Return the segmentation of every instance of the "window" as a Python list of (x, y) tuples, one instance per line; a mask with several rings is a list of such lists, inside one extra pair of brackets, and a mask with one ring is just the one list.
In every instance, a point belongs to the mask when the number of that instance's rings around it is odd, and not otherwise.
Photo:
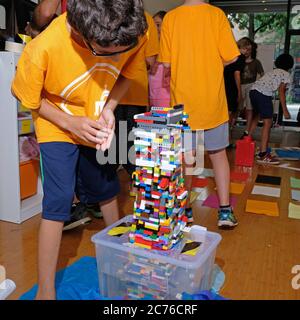
[(0, 29), (6, 29), (6, 11), (4, 6), (0, 5)]

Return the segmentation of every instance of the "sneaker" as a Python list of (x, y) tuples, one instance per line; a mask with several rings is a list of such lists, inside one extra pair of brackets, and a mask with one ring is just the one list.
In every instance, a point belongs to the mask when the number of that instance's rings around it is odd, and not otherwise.
[(89, 223), (93, 220), (91, 218), (87, 216), (87, 208), (85, 204), (78, 202), (80, 203), (74, 204), (72, 205), (71, 212), (71, 217), (70, 221), (66, 221), (64, 224), (63, 231), (65, 231), (73, 229), (81, 225), (84, 225)]
[(185, 213), (188, 219), (187, 224), (187, 226), (191, 226), (192, 225), (194, 220), (193, 221), (193, 217), (192, 208), (186, 208), (185, 211)]
[(230, 209), (219, 209), (218, 216), (218, 227), (221, 228), (232, 228), (238, 225), (237, 219), (235, 217), (232, 208), (228, 208)]
[(94, 218), (98, 219), (103, 218), (103, 215), (99, 207), (99, 204), (97, 203), (95, 204), (87, 204), (86, 207), (88, 213), (91, 214)]
[(280, 162), (278, 158), (274, 156), (269, 153), (268, 153), (264, 156), (259, 156), (258, 154), (257, 158), (257, 162), (263, 164), (277, 165), (281, 163)]

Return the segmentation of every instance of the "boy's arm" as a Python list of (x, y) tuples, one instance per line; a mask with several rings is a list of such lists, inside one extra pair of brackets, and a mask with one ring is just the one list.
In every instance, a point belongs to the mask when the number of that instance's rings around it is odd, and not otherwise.
[(42, 0), (39, 4), (35, 9), (33, 14), (33, 18), (32, 18), (34, 25), (40, 29), (41, 29), (45, 26), (50, 23), (54, 15), (56, 14), (61, 1), (59, 0)]
[(101, 144), (104, 142), (104, 139), (108, 138), (108, 134), (111, 131), (104, 127), (98, 122), (90, 119), (86, 117), (77, 116), (73, 116), (66, 113), (51, 105), (46, 99), (42, 99), (40, 108), (35, 110), (40, 116), (61, 128), (66, 131), (70, 132), (84, 141), (88, 143)]
[(163, 77), (162, 84), (163, 88), (170, 88), (171, 69), (171, 64), (169, 63), (163, 63), (164, 68), (163, 73)]
[(117, 80), (111, 92), (103, 110), (99, 119), (98, 122), (101, 126), (101, 127), (105, 127), (109, 129), (111, 133), (106, 141), (102, 145), (99, 143), (95, 146), (98, 151), (101, 147), (102, 152), (109, 148), (112, 140), (115, 126), (115, 122), (114, 111), (122, 97), (126, 94), (130, 86), (131, 80), (125, 77), (121, 74)]
[(241, 93), (241, 72), (238, 70), (234, 72), (234, 76), (238, 92), (238, 104), (241, 100), (241, 96), (242, 98)]
[(151, 70), (155, 63), (157, 58), (157, 55), (154, 56), (146, 57), (147, 70)]
[(289, 112), (287, 108), (286, 101), (286, 84), (282, 82), (279, 88), (279, 96), (281, 105), (283, 110), (283, 114), (285, 118), (286, 119), (290, 119), (291, 117)]
[(26, 29), (26, 33), (32, 37), (33, 38), (39, 34), (45, 26), (46, 26), (50, 23), (54, 16), (57, 12), (60, 4), (60, 0), (42, 0), (37, 6), (33, 12), (32, 21), (27, 25)]
[(258, 66), (257, 73), (257, 80), (260, 78), (264, 75), (264, 71), (263, 67), (261, 63), (258, 59), (256, 59), (257, 63), (257, 68)]

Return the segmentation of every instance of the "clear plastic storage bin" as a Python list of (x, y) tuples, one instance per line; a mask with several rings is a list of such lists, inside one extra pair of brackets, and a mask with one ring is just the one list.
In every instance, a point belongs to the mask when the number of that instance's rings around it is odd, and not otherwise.
[(111, 298), (121, 297), (127, 299), (176, 299), (176, 295), (180, 293), (185, 292), (192, 294), (201, 290), (210, 290), (212, 283), (212, 273), (217, 247), (221, 239), (219, 234), (207, 231), (203, 233), (203, 239), (198, 249), (197, 253), (193, 256), (181, 253), (188, 240), (184, 239), (174, 248), (166, 252), (144, 249), (135, 246), (129, 243), (128, 238), (128, 232), (121, 235), (113, 236), (107, 234), (111, 229), (120, 225), (130, 224), (132, 220), (132, 216), (127, 216), (111, 226), (103, 230), (92, 237), (92, 241), (95, 243), (100, 292), (103, 296)]

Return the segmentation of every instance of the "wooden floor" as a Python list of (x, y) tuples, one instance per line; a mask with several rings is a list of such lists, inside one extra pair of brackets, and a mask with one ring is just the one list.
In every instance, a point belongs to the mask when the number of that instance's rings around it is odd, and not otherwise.
[[(217, 210), (203, 207), (196, 201), (193, 207), (196, 223), (207, 227), (210, 231), (219, 232), (223, 238), (217, 252), (216, 263), (224, 270), (226, 277), (225, 284), (220, 293), (225, 297), (232, 299), (300, 299), (300, 290), (293, 290), (291, 283), (293, 276), (291, 270), (294, 265), (300, 265), (300, 220), (288, 219), (288, 205), (290, 201), (290, 184), (289, 180), (291, 176), (300, 178), (300, 172), (268, 166), (256, 166), (251, 173), (252, 177), (247, 183), (246, 187), (238, 202), (235, 212), (240, 224), (234, 231), (219, 231), (216, 226), (217, 216)], [(10, 299), (18, 299), (20, 295), (30, 289), (37, 281), (36, 265), (37, 235), (40, 217), (36, 216), (20, 225), (0, 222), (0, 264), (5, 266), (8, 278), (13, 279), (18, 287)], [(257, 173), (282, 177), (281, 192), (281, 197), (278, 201), (280, 209), (280, 217), (270, 217), (245, 213), (245, 204), (247, 198), (276, 201), (272, 198), (250, 195)], [(94, 256), (94, 247), (90, 240), (91, 236), (103, 228), (104, 224), (102, 219), (98, 220), (94, 219), (92, 223), (86, 226), (64, 233), (62, 243), (58, 269), (64, 268), (83, 256)], [(122, 216), (132, 212), (133, 200), (128, 195), (128, 178), (123, 170), (120, 174), (122, 192), (119, 200)], [(291, 165), (300, 167), (298, 162), (292, 161)], [(233, 152), (229, 152), (229, 156), (233, 164)], [(214, 189), (214, 183), (211, 179), (210, 188)], [(210, 167), (208, 162), (205, 167)]]

